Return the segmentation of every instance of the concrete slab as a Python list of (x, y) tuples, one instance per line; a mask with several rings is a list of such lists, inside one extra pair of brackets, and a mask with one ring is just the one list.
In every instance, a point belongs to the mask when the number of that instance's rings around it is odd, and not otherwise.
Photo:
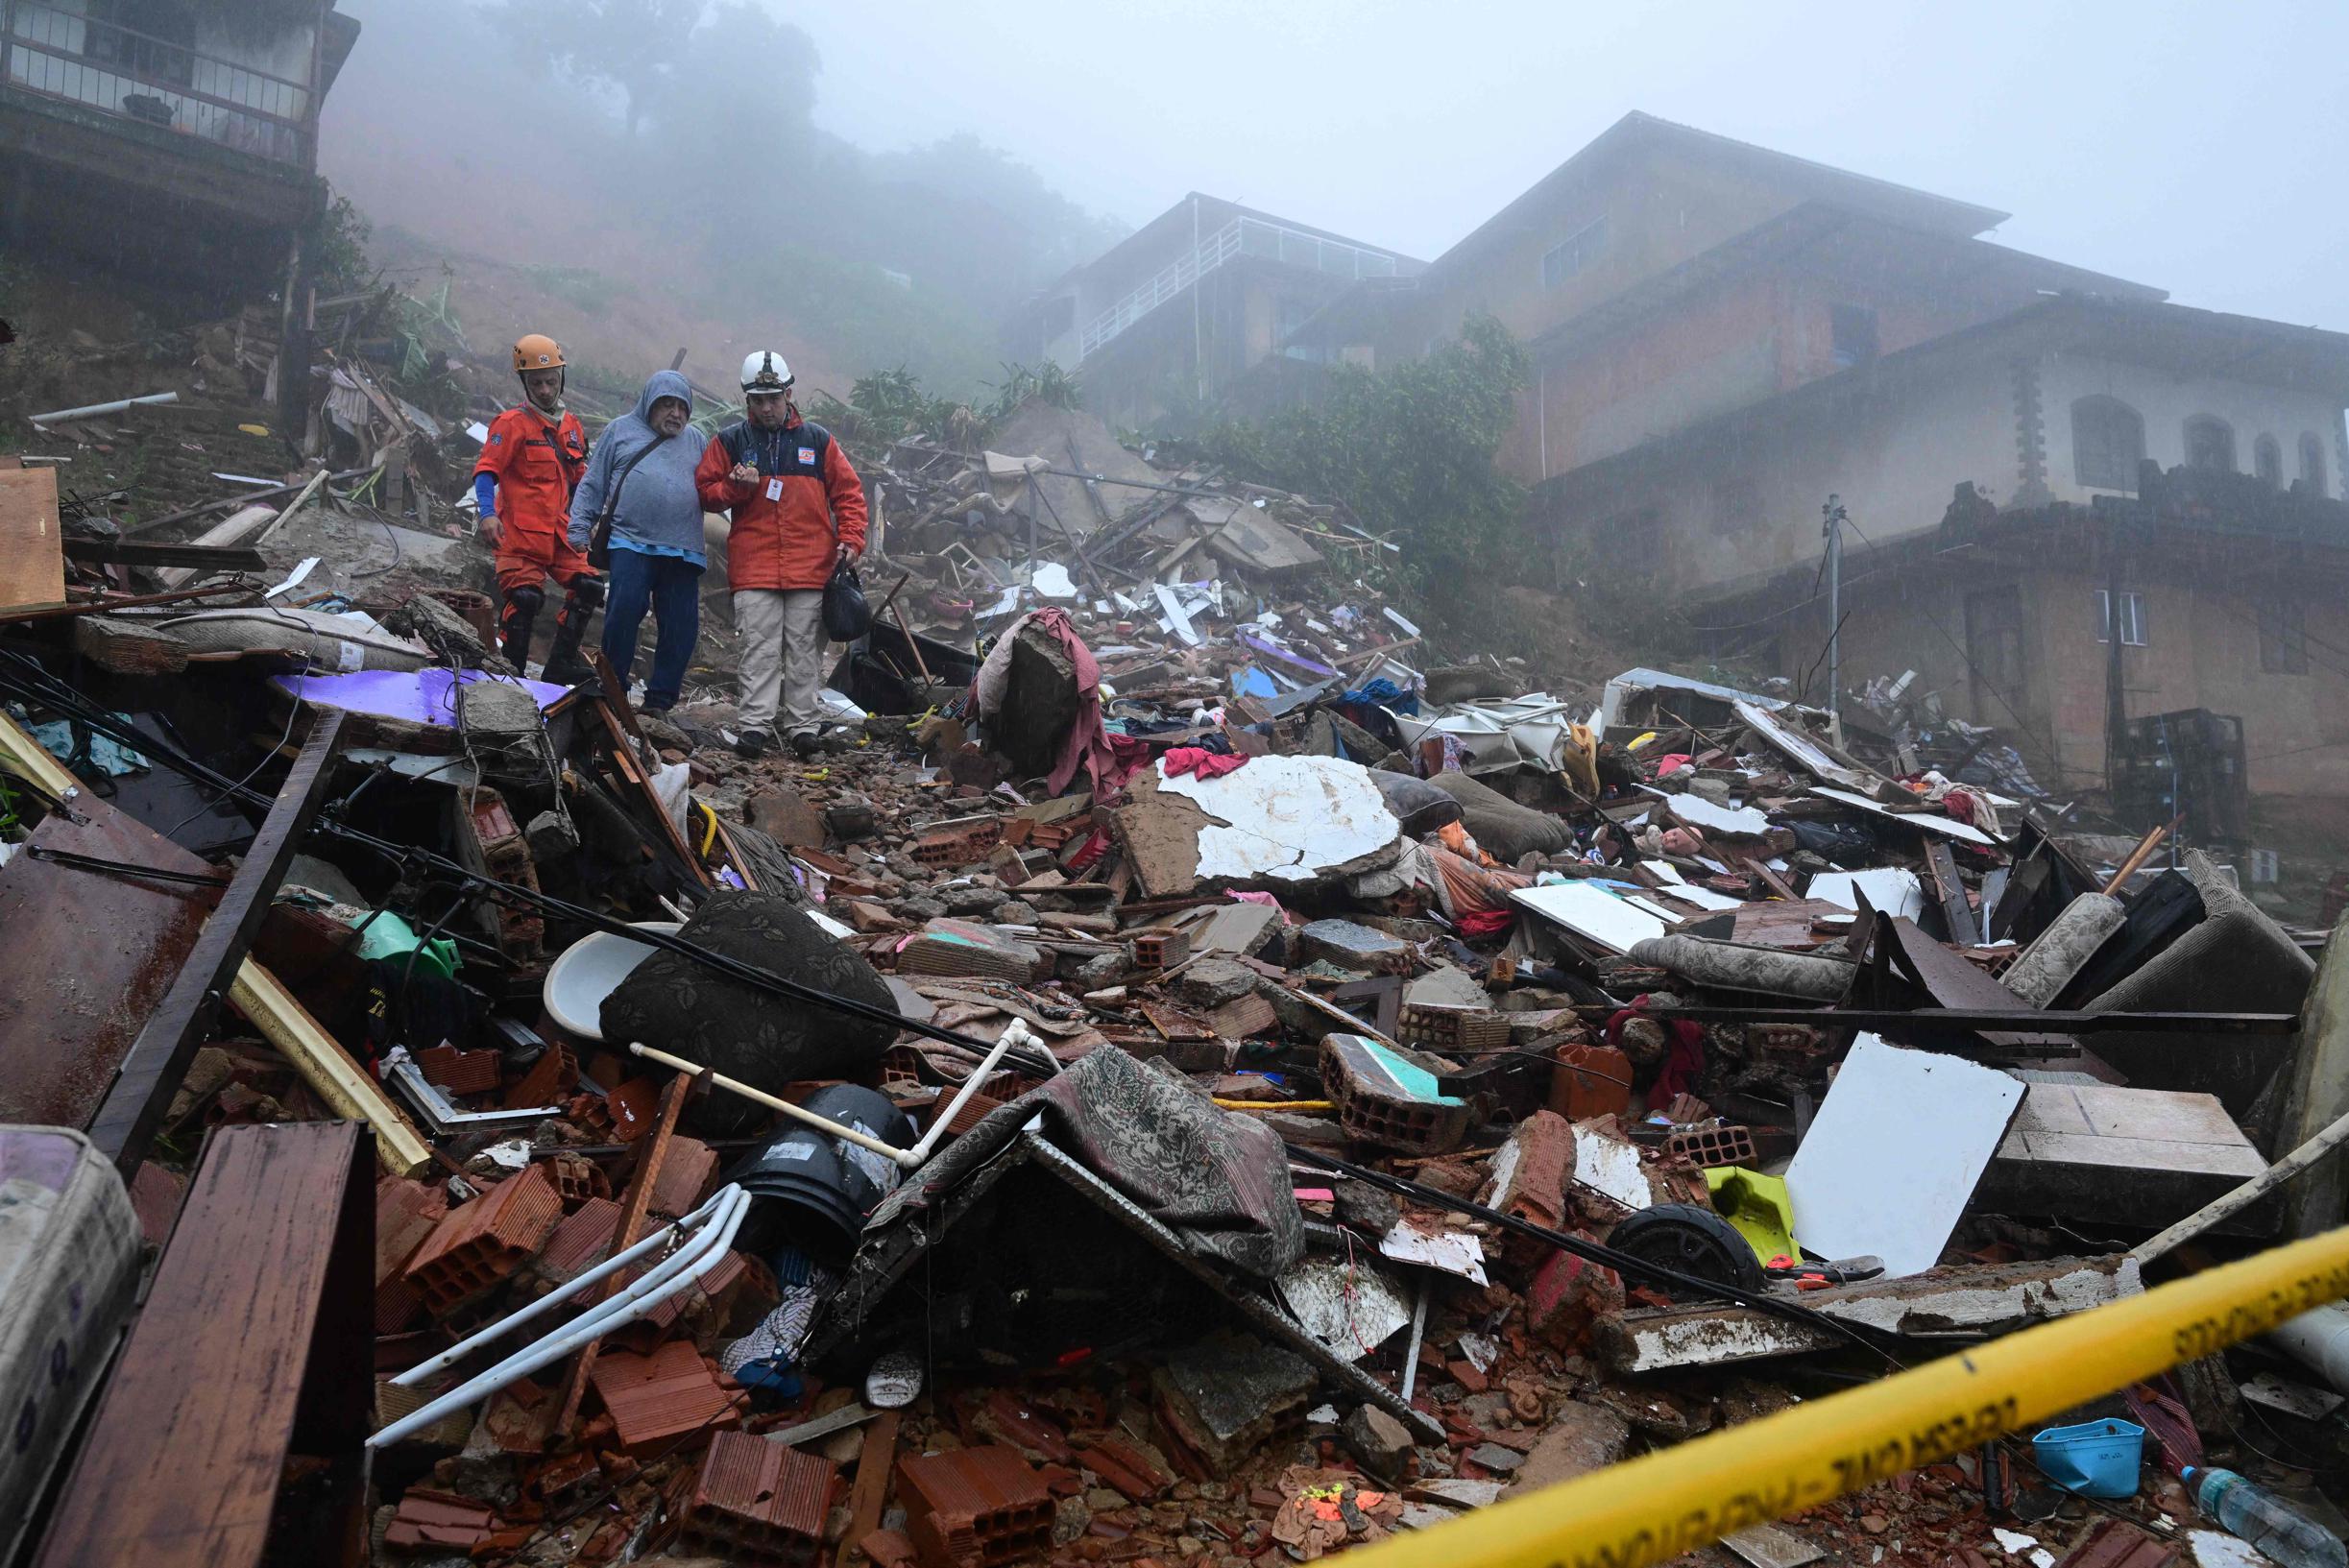
[[(1802, 1303), (1841, 1320), (1897, 1335), (1930, 1339), (1954, 1333), (1994, 1335), (2100, 1306), (2143, 1292), (2136, 1260), (2118, 1254), (2096, 1258), (1944, 1267), (1904, 1279), (1873, 1281), (1804, 1293)], [(1624, 1311), (1600, 1319), (1595, 1338), (1599, 1357), (1619, 1373), (1655, 1372), (1688, 1366), (1717, 1365), (1832, 1348), (1844, 1342), (1834, 1335), (1750, 1309), (1699, 1305)]]
[[(2214, 1096), (2181, 1091), (2033, 1081), (1976, 1194), (1975, 1206), (2157, 1229), (2167, 1226), (2266, 1170), (2266, 1163)], [(2278, 1204), (2256, 1205), (2224, 1225), (2238, 1234), (2273, 1235), (2281, 1219)]]

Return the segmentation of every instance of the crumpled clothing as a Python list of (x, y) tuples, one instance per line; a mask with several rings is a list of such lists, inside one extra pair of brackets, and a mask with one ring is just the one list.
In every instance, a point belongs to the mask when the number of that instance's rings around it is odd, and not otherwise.
[[(85, 731), (88, 754), (83, 765), (111, 777), (149, 770), (151, 764), (142, 753), (93, 731)], [(62, 719), (26, 726), (29, 732), (52, 756), (68, 764), (77, 764), (72, 722)], [(112, 716), (128, 727), (132, 722), (132, 715), (118, 712)]]
[(1950, 819), (1969, 824), (1996, 836), (2003, 836), (1998, 812), (1985, 792), (1977, 786), (1952, 781), (1936, 769), (1900, 781), (1906, 786), (1920, 793), (1926, 802), (1937, 805)]
[[(1667, 1103), (1676, 1096), (1693, 1091), (1705, 1061), (1703, 1027), (1690, 1020), (1659, 1020), (1671, 1040), (1666, 1060), (1648, 1096), (1650, 1104)], [(1644, 1017), (1652, 997), (1643, 993), (1610, 1018), (1602, 1035), (1605, 1046), (1620, 1049), (1622, 1029), (1632, 1019)]]
[(1095, 794), (1112, 793), (1130, 778), (1147, 757), (1147, 749), (1130, 737), (1110, 737), (1102, 717), (1099, 663), (1062, 609), (1043, 609), (1022, 616), (1001, 634), (982, 663), (973, 686), (977, 712), (982, 721), (991, 719), (1003, 710), (1015, 638), (1032, 622), (1056, 639), (1071, 658), (1078, 689), (1078, 713), (1047, 782), (1051, 795), (1063, 794), (1080, 767), (1089, 774)]
[(1198, 746), (1187, 746), (1168, 749), (1163, 758), (1163, 777), (1195, 776), (1203, 780), (1216, 778), (1234, 771), (1245, 765), (1249, 759), (1240, 755), (1218, 754)]
[(1660, 780), (1678, 771), (1683, 767), (1692, 764), (1693, 757), (1689, 754), (1670, 754), (1658, 759), (1654, 777)]
[(809, 1283), (781, 1287), (781, 1303), (749, 1333), (728, 1344), (718, 1357), (721, 1370), (738, 1380), (744, 1367), (756, 1363), (768, 1363), (780, 1369), (792, 1366), (813, 1328), (817, 1307), (835, 1279), (830, 1270), (817, 1269)]
[(1499, 867), (1502, 863), (1483, 849), (1462, 822), (1455, 821), (1441, 826), (1433, 836), (1449, 852), (1486, 868)]
[(1341, 708), (1384, 708), (1393, 712), (1417, 715), (1420, 707), (1417, 689), (1399, 687), (1387, 677), (1379, 677), (1359, 688), (1342, 692), (1332, 701)]

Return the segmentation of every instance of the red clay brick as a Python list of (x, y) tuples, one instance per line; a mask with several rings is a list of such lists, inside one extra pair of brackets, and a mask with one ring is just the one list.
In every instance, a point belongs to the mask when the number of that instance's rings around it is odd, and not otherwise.
[(616, 1140), (623, 1144), (636, 1142), (651, 1130), (657, 1116), (659, 1089), (650, 1078), (640, 1077), (627, 1081), (609, 1091), (604, 1103)]
[(545, 1172), (535, 1165), (447, 1215), (408, 1263), (403, 1274), (422, 1291), (428, 1306), (437, 1315), (464, 1305), (504, 1282), (544, 1245), (562, 1218), (559, 1194)]
[(674, 1437), (714, 1426), (730, 1428), (740, 1424), (735, 1393), (689, 1341), (672, 1341), (646, 1355), (608, 1351), (597, 1358), (592, 1379), (594, 1389), (613, 1418), (619, 1443), (634, 1454)]
[(487, 1539), (494, 1532), (498, 1515), (489, 1507), (453, 1494), (411, 1488), (400, 1501), (385, 1535), (385, 1545), (403, 1548), (447, 1547), (465, 1550)]
[(908, 1532), (928, 1568), (957, 1568), (957, 1564), (991, 1568), (1048, 1549), (1055, 1508), (1049, 1490), (1016, 1450), (991, 1446), (899, 1459), (900, 1499), (908, 1509)]
[(501, 1080), (501, 1055), (495, 1049), (464, 1051), (447, 1044), (416, 1050), (413, 1057), (427, 1081), (464, 1097), (496, 1091)]
[(823, 1551), (823, 1533), (836, 1481), (836, 1467), (827, 1459), (754, 1435), (725, 1431), (714, 1435), (682, 1517), (680, 1539), (692, 1552), (763, 1568), (802, 1568), (815, 1562)]
[(547, 1048), (504, 1097), (503, 1108), (516, 1109), (557, 1104), (576, 1086), (578, 1079), (577, 1063), (568, 1046), (550, 1043)]

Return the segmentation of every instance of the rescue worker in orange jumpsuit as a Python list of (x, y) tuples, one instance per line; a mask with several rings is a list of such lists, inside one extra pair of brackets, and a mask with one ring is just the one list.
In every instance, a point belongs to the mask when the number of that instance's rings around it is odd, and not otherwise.
[(565, 407), (566, 361), (560, 347), (550, 337), (529, 333), (516, 343), (512, 360), (524, 396), (523, 405), (506, 410), (492, 422), (473, 476), (482, 536), (494, 546), (501, 600), (499, 621), (503, 653), (518, 672), (524, 670), (538, 611), (545, 605), (545, 581), (551, 576), (565, 591), (543, 677), (557, 684), (575, 684), (593, 673), (578, 654), (588, 620), (602, 601), (604, 582), (568, 539), (569, 503), (585, 466), (589, 448), (581, 422)]

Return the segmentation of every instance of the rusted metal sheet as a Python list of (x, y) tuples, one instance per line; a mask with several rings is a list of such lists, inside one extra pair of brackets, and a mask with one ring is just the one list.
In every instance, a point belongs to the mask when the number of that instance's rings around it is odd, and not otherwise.
[[(229, 1126), (213, 1134), (150, 1291), (35, 1561), (39, 1568), (135, 1562), (143, 1568), (253, 1568), (265, 1560), (325, 1565), (363, 1563), (368, 1552), (361, 1454), (372, 1413), (373, 1149), (364, 1128), (351, 1122)], [(300, 1454), (327, 1461), (296, 1495), (279, 1496), (288, 1459)]]
[(85, 795), (71, 803), (79, 823), (54, 813), (35, 827), (27, 847), (0, 867), (0, 929), (10, 935), (9, 962), (0, 968), (0, 1122), (84, 1127), (103, 1103), (130, 1049), (180, 975), (217, 895), (194, 886), (71, 868), (38, 857), (37, 851), (56, 851), (195, 876), (212, 870), (205, 862), (100, 800)]

